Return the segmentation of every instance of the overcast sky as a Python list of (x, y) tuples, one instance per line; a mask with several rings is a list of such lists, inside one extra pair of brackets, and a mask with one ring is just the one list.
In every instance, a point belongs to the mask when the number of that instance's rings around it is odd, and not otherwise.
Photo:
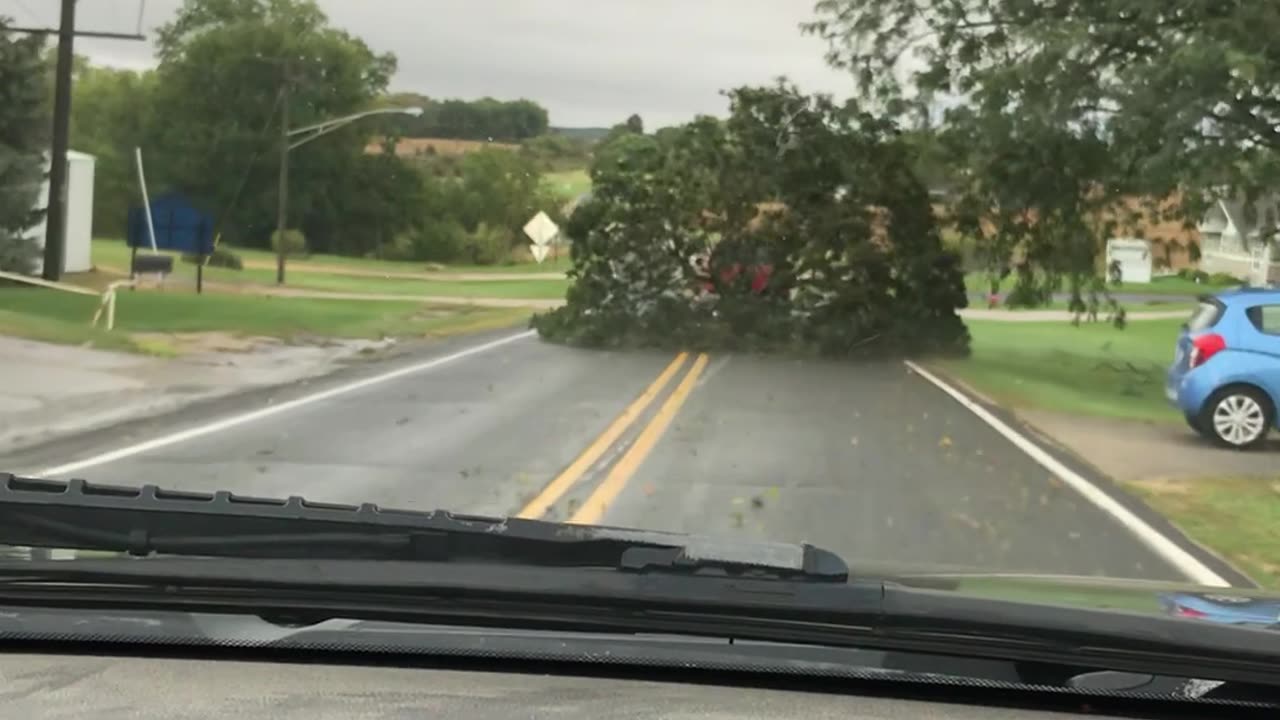
[[(801, 35), (797, 24), (811, 17), (813, 0), (318, 0), (333, 23), (364, 39), (374, 50), (394, 52), (400, 64), (391, 89), (418, 92), (435, 97), (530, 98), (549, 108), (552, 124), (566, 126), (611, 125), (638, 111), (650, 127), (682, 122), (699, 113), (723, 114), (727, 106), (720, 89), (751, 83), (766, 83), (782, 73), (807, 90), (849, 95), (852, 82), (824, 64), (822, 41)], [(140, 6), (144, 6), (143, 34), (169, 19), (183, 0), (79, 0), (77, 25), (82, 29), (133, 32)], [(136, 42), (78, 39), (77, 51), (100, 63), (141, 68), (153, 63), (151, 46)], [(57, 23), (57, 0), (0, 0), (0, 11), (23, 23)]]

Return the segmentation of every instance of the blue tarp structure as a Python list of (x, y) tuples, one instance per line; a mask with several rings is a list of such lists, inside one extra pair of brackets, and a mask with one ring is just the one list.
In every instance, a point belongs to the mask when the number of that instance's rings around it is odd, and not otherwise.
[[(195, 255), (210, 255), (214, 246), (214, 218), (199, 209), (180, 193), (170, 193), (154, 198), (150, 204), (157, 248)], [(128, 215), (127, 240), (129, 246), (135, 248), (151, 248), (145, 211), (142, 206), (130, 208)]]

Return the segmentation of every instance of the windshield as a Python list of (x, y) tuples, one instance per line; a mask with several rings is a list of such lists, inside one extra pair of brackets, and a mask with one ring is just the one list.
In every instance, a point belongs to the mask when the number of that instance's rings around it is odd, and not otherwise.
[[(305, 0), (189, 0), (58, 3), (0, 2), (0, 471), (26, 477), (180, 491), (419, 511), (714, 536), (717, 568), (750, 557), (781, 575), (813, 574), (803, 543), (845, 561), (851, 578), (947, 576), (977, 595), (1269, 628), (1280, 622), (1280, 605), (1254, 604), (1243, 621), (1231, 599), (1280, 591), (1280, 340), (1251, 319), (1280, 314), (1280, 251), (1275, 248), (1280, 15), (1259, 5), (1160, 4), (877, 0), (557, 0), (553, 3)], [(100, 536), (61, 534), (34, 550), (15, 544), (5, 558), (101, 559)], [(253, 553), (196, 527), (171, 553)], [(702, 567), (688, 547), (680, 558), (623, 558), (626, 567)], [(512, 562), (551, 563), (512, 544)], [(564, 551), (581, 566), (602, 562), (587, 550)]]

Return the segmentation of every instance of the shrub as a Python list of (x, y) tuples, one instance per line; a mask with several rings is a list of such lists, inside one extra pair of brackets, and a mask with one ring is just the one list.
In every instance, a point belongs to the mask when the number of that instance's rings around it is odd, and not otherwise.
[(271, 246), (273, 251), (279, 253), (282, 249), (286, 256), (306, 255), (307, 247), (305, 235), (301, 231), (294, 229), (286, 229), (283, 233), (283, 239), (280, 231), (273, 232), (271, 238)]
[(0, 270), (8, 272), (23, 274), (29, 274), (34, 272), (42, 251), (36, 239), (16, 233), (7, 233), (0, 230)]
[(413, 259), (418, 260), (447, 263), (456, 261), (462, 257), (467, 238), (467, 233), (461, 224), (451, 219), (427, 221), (419, 228), (410, 233), (410, 239), (412, 246)]
[(482, 223), (472, 232), (467, 234), (464, 245), (464, 254), (467, 261), (477, 265), (492, 265), (504, 262), (509, 259), (511, 244), (511, 233), (505, 229), (494, 227)]
[[(239, 271), (243, 269), (243, 261), (241, 257), (228, 248), (220, 246), (214, 248), (213, 252), (209, 255), (206, 262), (207, 266), (226, 268)], [(184, 254), (181, 261), (194, 264), (199, 262), (202, 259), (197, 255)]]
[(1243, 281), (1230, 273), (1218, 272), (1207, 275), (1206, 279), (1209, 284), (1216, 285), (1238, 285), (1243, 284)]

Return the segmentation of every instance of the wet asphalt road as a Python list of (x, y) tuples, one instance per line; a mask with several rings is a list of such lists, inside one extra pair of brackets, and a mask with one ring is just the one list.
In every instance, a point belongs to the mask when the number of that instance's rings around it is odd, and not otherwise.
[[(1109, 517), (1087, 503), (952, 399), (896, 362), (860, 364), (711, 355), (694, 378), (687, 375), (697, 358), (690, 356), (614, 443), (595, 441), (672, 362), (672, 353), (596, 352), (553, 346), (528, 337), (444, 364), (206, 435), (67, 473), (93, 481), (272, 496), (300, 495), (315, 500), (497, 515), (518, 514), (594, 445), (601, 455), (536, 514), (551, 519), (578, 519), (593, 506), (591, 521), (614, 525), (813, 542), (856, 562), (1008, 572), (1063, 573), (1178, 580), (1185, 579)], [(404, 357), (361, 366), (325, 379), (194, 408), (177, 414), (0, 457), (0, 468), (32, 473), (126, 446), (451, 353), (499, 335), (443, 342)]]

